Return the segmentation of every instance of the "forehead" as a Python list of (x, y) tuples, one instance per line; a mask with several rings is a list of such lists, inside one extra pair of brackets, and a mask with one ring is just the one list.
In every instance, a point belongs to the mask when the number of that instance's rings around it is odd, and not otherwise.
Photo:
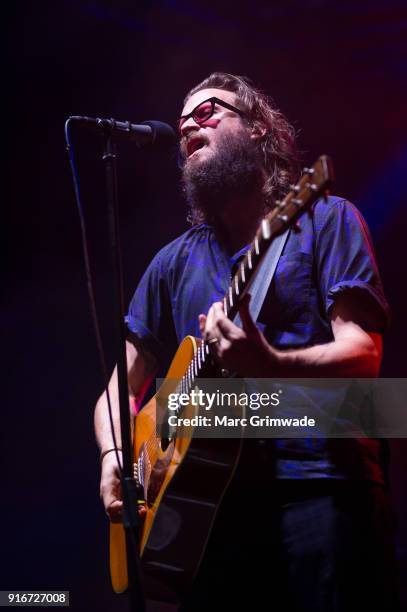
[(232, 92), (220, 89), (212, 88), (200, 90), (191, 96), (187, 101), (183, 109), (181, 114), (185, 115), (189, 113), (198, 105), (202, 102), (212, 97), (216, 97), (230, 104), (234, 105), (236, 100), (236, 94)]

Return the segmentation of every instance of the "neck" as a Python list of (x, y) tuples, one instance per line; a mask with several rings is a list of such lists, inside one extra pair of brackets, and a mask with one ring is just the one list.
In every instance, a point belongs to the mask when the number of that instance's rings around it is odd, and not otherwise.
[(227, 252), (233, 254), (242, 248), (253, 240), (262, 218), (264, 214), (264, 210), (261, 197), (258, 196), (250, 198), (234, 198), (226, 202), (219, 214), (214, 220), (214, 224), (215, 230), (219, 237)]

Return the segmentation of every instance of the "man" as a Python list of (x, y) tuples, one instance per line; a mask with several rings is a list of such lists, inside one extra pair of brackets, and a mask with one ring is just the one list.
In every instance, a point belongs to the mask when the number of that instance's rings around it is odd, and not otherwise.
[[(388, 313), (366, 226), (356, 209), (341, 197), (315, 203), (312, 215), (302, 215), (298, 231), (290, 232), (256, 325), (249, 314), (249, 298), (241, 302), (242, 329), (227, 319), (220, 302), (239, 261), (254, 236), (263, 216), (288, 190), (299, 174), (293, 130), (273, 104), (245, 78), (214, 72), (187, 95), (179, 124), (184, 186), (192, 228), (159, 252), (142, 278), (129, 308), (127, 350), (130, 397), (137, 397), (146, 380), (167, 363), (184, 335), (200, 335), (209, 342), (218, 365), (245, 377), (376, 377), (380, 368), (383, 335)], [(250, 605), (257, 609), (343, 611), (360, 609), (395, 610), (391, 538), (391, 513), (387, 495), (382, 443), (376, 440), (302, 440), (252, 441), (246, 443), (237, 474), (224, 499), (198, 577), (180, 609), (184, 611), (242, 609)], [(97, 404), (95, 417), (96, 435), (102, 454), (101, 495), (110, 520), (120, 520), (122, 504), (119, 494), (119, 479), (104, 394)], [(117, 389), (115, 372), (110, 383), (117, 427)]]

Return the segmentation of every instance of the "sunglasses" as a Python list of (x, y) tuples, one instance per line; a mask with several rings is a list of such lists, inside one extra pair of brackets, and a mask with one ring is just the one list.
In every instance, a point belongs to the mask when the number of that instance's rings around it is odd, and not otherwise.
[(178, 124), (178, 129), (181, 133), (181, 128), (188, 119), (192, 117), (195, 122), (200, 125), (210, 119), (214, 113), (216, 104), (225, 108), (233, 111), (241, 116), (245, 116), (245, 113), (241, 110), (231, 105), (216, 97), (212, 97), (197, 105), (190, 113), (180, 117)]

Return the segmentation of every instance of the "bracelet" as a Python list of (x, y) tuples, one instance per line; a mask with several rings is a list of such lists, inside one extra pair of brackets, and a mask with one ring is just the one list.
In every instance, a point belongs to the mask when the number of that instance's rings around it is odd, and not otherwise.
[(102, 462), (105, 456), (109, 453), (117, 450), (122, 452), (122, 449), (118, 447), (112, 447), (114, 448), (110, 448), (102, 452), (100, 456), (100, 464), (102, 464)]

